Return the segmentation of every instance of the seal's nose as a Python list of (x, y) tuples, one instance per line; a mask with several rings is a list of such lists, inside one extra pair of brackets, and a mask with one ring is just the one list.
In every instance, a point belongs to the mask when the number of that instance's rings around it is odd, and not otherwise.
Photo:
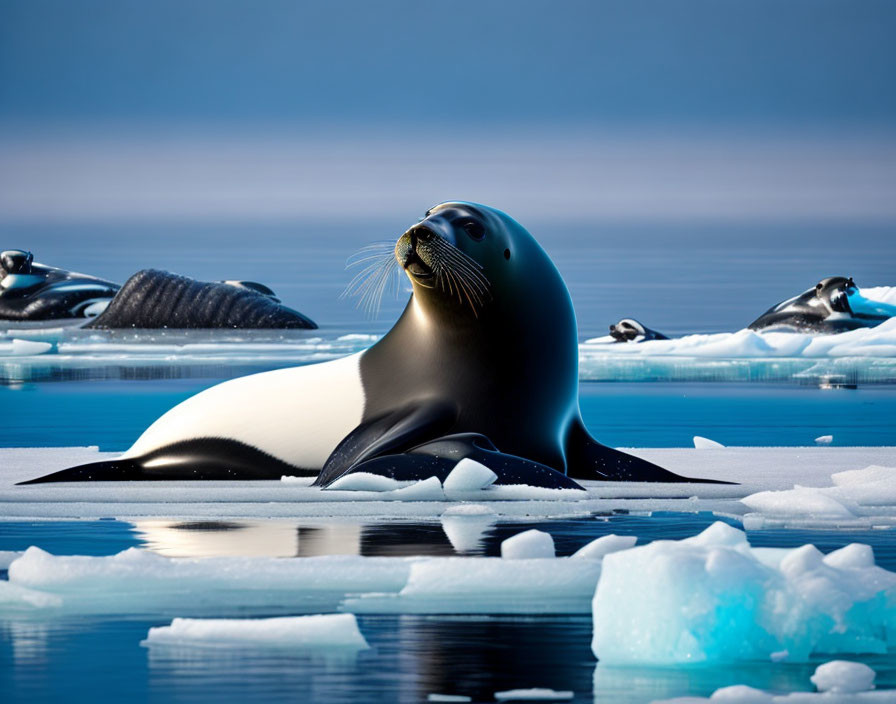
[(418, 242), (422, 243), (428, 241), (437, 235), (434, 232), (428, 228), (422, 225), (416, 225), (408, 231), (412, 248), (416, 249)]

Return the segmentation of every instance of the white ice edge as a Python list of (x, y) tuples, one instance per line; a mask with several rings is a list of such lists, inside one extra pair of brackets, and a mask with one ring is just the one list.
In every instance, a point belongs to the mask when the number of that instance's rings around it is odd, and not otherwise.
[(312, 615), (250, 619), (203, 619), (175, 618), (170, 625), (150, 628), (146, 638), (141, 644), (147, 647), (153, 647), (246, 648), (284, 648), (304, 650), (314, 649), (361, 650), (369, 647), (358, 627), (354, 614), (316, 614)]

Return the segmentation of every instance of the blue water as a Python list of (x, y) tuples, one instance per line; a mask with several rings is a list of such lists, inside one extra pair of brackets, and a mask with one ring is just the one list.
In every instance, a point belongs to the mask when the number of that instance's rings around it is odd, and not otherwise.
[[(693, 435), (702, 435), (727, 445), (756, 446), (806, 446), (822, 435), (833, 435), (836, 446), (896, 446), (896, 386), (823, 390), (813, 387), (756, 384), (634, 383), (584, 383), (580, 385), (580, 399), (584, 420), (595, 436), (609, 445), (627, 447), (691, 447)], [(98, 445), (102, 450), (122, 451), (128, 448), (148, 425), (175, 404), (216, 382), (205, 379), (161, 379), (121, 381), (50, 383), (31, 383), (15, 388), (0, 388), (5, 407), (16, 411), (8, 414), (0, 431), (0, 447), (61, 446)]]

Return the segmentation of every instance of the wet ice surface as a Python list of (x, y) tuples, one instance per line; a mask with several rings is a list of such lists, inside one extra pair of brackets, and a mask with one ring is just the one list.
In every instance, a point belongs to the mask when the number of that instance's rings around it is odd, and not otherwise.
[(17, 482), (76, 464), (116, 456), (90, 448), (0, 449), (0, 516), (7, 518), (100, 518), (105, 517), (260, 518), (295, 517), (329, 519), (347, 517), (439, 519), (446, 510), (468, 500), (484, 506), (499, 517), (538, 517), (583, 516), (619, 510), (647, 514), (657, 511), (710, 512), (741, 521), (751, 529), (780, 526), (802, 527), (877, 528), (896, 526), (896, 447), (860, 448), (809, 447), (801, 448), (727, 448), (704, 449), (635, 449), (629, 451), (680, 474), (729, 481), (737, 484), (657, 484), (614, 482), (583, 482), (587, 492), (498, 485), (447, 495), (435, 479), (388, 491), (367, 489), (360, 485), (354, 490), (324, 490), (310, 486), (311, 480), (231, 482), (88, 482), (15, 486)]

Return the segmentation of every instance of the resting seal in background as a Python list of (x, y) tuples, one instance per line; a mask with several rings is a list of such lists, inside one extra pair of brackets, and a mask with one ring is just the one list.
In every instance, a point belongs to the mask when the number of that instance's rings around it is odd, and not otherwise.
[(413, 285), (413, 293), (404, 313), (385, 337), (363, 353), (325, 363), (246, 376), (219, 384), (179, 404), (153, 423), (120, 459), (75, 467), (33, 481), (156, 479), (271, 479), (286, 475), (317, 476), (316, 484), (326, 486), (348, 473), (365, 472), (400, 479), (444, 478), (461, 457), (472, 457), (492, 468), (501, 484), (524, 484), (554, 488), (577, 488), (576, 478), (665, 482), (690, 481), (648, 462), (604, 446), (592, 439), (581, 420), (578, 398), (578, 352), (576, 320), (567, 287), (546, 253), (524, 228), (499, 210), (467, 203), (444, 203), (427, 212), (424, 219), (400, 236), (393, 253)]
[(92, 311), (108, 302), (119, 291), (120, 285), (102, 279), (33, 262), (33, 254), (22, 250), (7, 250), (0, 253), (0, 319), (14, 321), (42, 321), (62, 319), (74, 319), (90, 317)]
[(130, 277), (103, 313), (83, 327), (95, 329), (137, 328), (142, 329), (172, 328), (177, 329), (221, 328), (268, 329), (313, 329), (318, 326), (304, 315), (279, 303), (269, 288), (253, 282), (204, 282), (163, 271), (148, 269), (138, 272)]
[(615, 324), (609, 326), (610, 336), (617, 342), (640, 342), (652, 340), (667, 340), (669, 338), (663, 334), (648, 328), (638, 321), (633, 319), (623, 319)]
[(896, 315), (896, 306), (863, 298), (852, 278), (837, 276), (823, 279), (814, 287), (799, 295), (779, 303), (750, 324), (749, 328), (755, 330), (778, 329), (792, 331), (824, 333), (838, 333), (865, 327), (873, 327)]

